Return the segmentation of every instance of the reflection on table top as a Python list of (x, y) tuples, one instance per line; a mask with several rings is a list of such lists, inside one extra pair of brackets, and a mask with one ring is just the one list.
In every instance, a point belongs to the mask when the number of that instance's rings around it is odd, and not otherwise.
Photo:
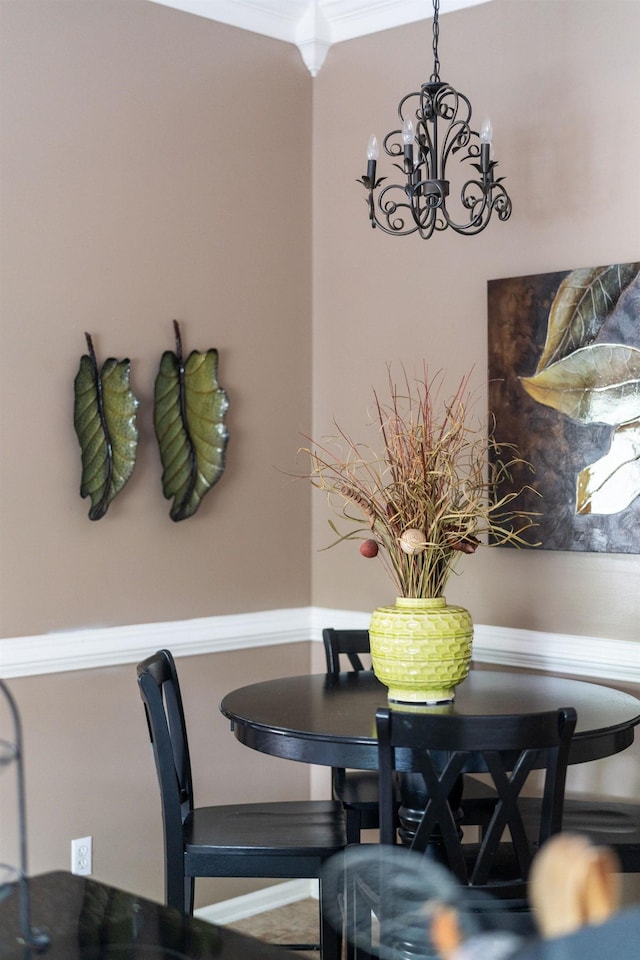
[[(283, 948), (261, 942), (224, 928), (183, 916), (177, 911), (95, 881), (63, 872), (54, 872), (28, 879), (31, 901), (31, 923), (34, 928), (46, 928), (52, 942), (43, 954), (28, 950), (18, 939), (20, 934), (18, 887), (0, 888), (0, 956), (5, 960), (89, 960), (220, 960), (293, 960), (293, 954)], [(9, 894), (3, 899), (1, 895), (5, 891)]]
[[(251, 748), (273, 755), (310, 763), (368, 769), (377, 769), (377, 744), (375, 734), (375, 715), (377, 707), (387, 705), (386, 690), (369, 671), (357, 673), (345, 673), (336, 678), (315, 674), (266, 681), (237, 689), (223, 697), (220, 710), (229, 718), (236, 738)], [(570, 757), (572, 763), (594, 760), (625, 750), (634, 740), (634, 725), (640, 723), (640, 700), (629, 694), (598, 684), (582, 681), (518, 672), (474, 670), (457, 689), (454, 703), (420, 709), (463, 715), (495, 715), (544, 711), (569, 706), (576, 708), (578, 720)]]

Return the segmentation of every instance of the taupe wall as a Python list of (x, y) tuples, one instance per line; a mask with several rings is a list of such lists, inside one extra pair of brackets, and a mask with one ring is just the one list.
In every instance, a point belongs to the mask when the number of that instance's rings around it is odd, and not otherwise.
[[(86, 627), (176, 620), (248, 611), (306, 606), (310, 601), (310, 490), (289, 481), (301, 430), (308, 429), (311, 409), (311, 259), (310, 194), (312, 81), (294, 47), (140, 0), (1, 0), (2, 229), (0, 427), (0, 637), (15, 637)], [(69, 839), (89, 833), (95, 837), (95, 876), (160, 898), (162, 892), (159, 804), (133, 665), (10, 681), (24, 716), (32, 871), (69, 867)], [(230, 394), (228, 466), (194, 518), (175, 525), (169, 518), (152, 426), (152, 387), (161, 353), (173, 347), (172, 318), (180, 319), (185, 350), (219, 348), (221, 382)], [(195, 729), (198, 798), (236, 796), (259, 781), (264, 796), (307, 795), (310, 775), (303, 766), (280, 769), (236, 744), (217, 708), (222, 693), (242, 682), (308, 669), (309, 649), (304, 645), (185, 660), (185, 696), (205, 718)], [(140, 398), (141, 445), (134, 477), (104, 519), (92, 524), (80, 494), (80, 452), (73, 429), (73, 380), (85, 346), (84, 331), (92, 332), (99, 357), (131, 357), (134, 390)], [(14, 861), (13, 820), (1, 817), (0, 860)], [(220, 897), (205, 885), (199, 885), (200, 903)], [(2, 776), (0, 803), (6, 802), (12, 781)]]
[[(157, 783), (142, 705), (137, 691), (133, 664), (118, 667), (12, 680), (9, 685), (19, 704), (24, 728), (30, 873), (69, 868), (71, 838), (93, 835), (94, 877), (161, 901), (164, 895), (163, 876), (162, 826)], [(308, 649), (302, 644), (270, 647), (266, 654), (253, 650), (177, 659), (189, 728), (196, 803), (260, 799), (307, 798), (309, 789), (309, 771), (304, 765), (259, 754), (241, 745), (229, 732), (229, 725), (217, 708), (225, 693), (245, 683), (308, 671)], [(0, 782), (0, 862), (16, 863), (13, 767), (5, 767)], [(196, 905), (208, 904), (265, 884), (232, 879), (199, 881), (196, 887)], [(0, 705), (0, 730), (7, 732), (4, 700)]]
[[(640, 3), (623, 0), (497, 0), (442, 17), (440, 35), (441, 77), (469, 96), (479, 123), (486, 113), (492, 117), (496, 158), (513, 201), (514, 214), (508, 223), (493, 223), (475, 239), (446, 233), (428, 240), (388, 237), (369, 228), (364, 190), (353, 181), (365, 171), (367, 135), (374, 130), (380, 138), (394, 127), (399, 99), (428, 79), (431, 69), (429, 22), (405, 27), (333, 46), (314, 86), (314, 425), (316, 433), (330, 433), (334, 417), (357, 437), (361, 436), (373, 385), (385, 390), (387, 361), (414, 370), (426, 359), (432, 373), (445, 369), (451, 386), (471, 367), (481, 412), (486, 408), (487, 329), (486, 290), (487, 280), (638, 259), (640, 118), (638, 114)], [(469, 607), (477, 623), (634, 640), (640, 639), (640, 557), (539, 551), (493, 550), (465, 558), (447, 592), (450, 599)], [(314, 500), (313, 602), (366, 610), (393, 597), (393, 588), (372, 561), (361, 560), (356, 544), (317, 552), (333, 540), (322, 495)]]
[[(311, 80), (294, 47), (141, 0), (2, 0), (2, 298), (0, 636), (18, 636), (83, 626), (142, 623), (304, 605), (310, 601), (309, 492), (304, 483), (291, 484), (281, 471), (292, 470), (301, 429), (308, 428), (310, 407), (311, 269), (310, 222)], [(230, 396), (228, 466), (194, 518), (174, 524), (161, 489), (161, 471), (152, 424), (153, 383), (162, 352), (174, 347), (172, 319), (181, 321), (184, 351), (220, 349), (220, 380)], [(89, 501), (80, 499), (80, 451), (73, 428), (73, 382), (85, 344), (84, 331), (92, 332), (99, 359), (131, 357), (133, 391), (141, 398), (139, 459), (131, 481), (100, 522), (87, 520)]]
[[(389, 130), (399, 98), (431, 72), (429, 25), (405, 28), (334, 46), (317, 80), (311, 81), (294, 47), (138, 0), (2, 0), (2, 226), (0, 430), (0, 637), (15, 637), (94, 625), (133, 624), (310, 604), (365, 610), (391, 594), (384, 576), (342, 547), (320, 554), (329, 537), (324, 501), (277, 471), (292, 469), (300, 430), (327, 431), (334, 415), (357, 430), (373, 385), (384, 383), (386, 360), (410, 364), (423, 357), (455, 378), (475, 364), (474, 382), (484, 403), (487, 278), (637, 259), (639, 121), (636, 103), (640, 4), (602, 0), (500, 0), (442, 18), (441, 71), (493, 119), (497, 152), (514, 202), (514, 218), (474, 239), (443, 235), (428, 242), (387, 238), (371, 231), (358, 185), (368, 132)], [(10, 681), (24, 711), (33, 871), (67, 867), (70, 837), (94, 834), (96, 877), (160, 897), (159, 811), (151, 761), (131, 666)], [(494, 552), (471, 558), (449, 592), (480, 622), (637, 640), (637, 557)], [(222, 381), (231, 398), (228, 468), (194, 520), (175, 525), (168, 518), (151, 424), (152, 385), (161, 351), (172, 347), (172, 318), (181, 319), (186, 349), (220, 348)], [(186, 659), (180, 665), (194, 729), (199, 798), (237, 796), (248, 783), (265, 798), (308, 792), (307, 769), (256, 755), (236, 744), (216, 710), (222, 693), (241, 682), (307, 670), (310, 650), (303, 644)], [(79, 452), (72, 426), (72, 385), (87, 330), (92, 331), (100, 356), (131, 356), (141, 407), (142, 442), (135, 477), (104, 520), (91, 524), (79, 494)], [(199, 903), (221, 898), (245, 887), (234, 883), (200, 888)], [(12, 859), (13, 839), (1, 816), (0, 860)]]

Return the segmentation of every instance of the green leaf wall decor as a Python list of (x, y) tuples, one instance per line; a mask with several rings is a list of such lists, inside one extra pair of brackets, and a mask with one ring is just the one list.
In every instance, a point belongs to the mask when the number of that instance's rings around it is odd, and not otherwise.
[(224, 470), (228, 433), (224, 420), (229, 404), (227, 394), (218, 383), (218, 350), (210, 349), (205, 352), (192, 351), (183, 363), (181, 338), (178, 323), (174, 321), (176, 352), (167, 351), (163, 354), (155, 383), (154, 422), (163, 468), (162, 484), (164, 496), (174, 500), (169, 514), (172, 520), (181, 521), (196, 513), (204, 496), (220, 478)]
[(82, 356), (79, 369), (74, 382), (75, 401), (74, 410), (74, 425), (81, 448), (82, 464), (81, 497), (91, 497), (90, 520), (98, 520), (104, 516), (114, 498), (120, 493), (133, 472), (139, 435), (136, 422), (136, 414), (139, 402), (130, 389), (131, 363), (129, 359), (119, 360), (108, 358), (99, 372), (91, 336), (85, 333), (89, 353)]

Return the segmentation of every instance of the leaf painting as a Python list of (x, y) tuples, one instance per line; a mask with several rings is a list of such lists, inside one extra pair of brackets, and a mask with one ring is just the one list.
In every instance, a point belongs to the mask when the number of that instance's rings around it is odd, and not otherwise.
[(553, 408), (582, 423), (602, 423), (618, 425), (640, 417), (640, 349), (620, 344), (593, 344), (576, 351), (533, 376), (520, 378), (522, 385), (529, 395), (538, 402)]
[(167, 351), (163, 354), (155, 383), (154, 422), (163, 468), (162, 482), (164, 497), (174, 500), (169, 514), (173, 521), (181, 521), (196, 513), (204, 496), (220, 478), (224, 470), (228, 433), (224, 420), (228, 407), (228, 396), (218, 383), (218, 350), (212, 349), (205, 352), (193, 351), (183, 363), (182, 346), (178, 323), (174, 321), (176, 352)]
[(609, 452), (604, 456), (581, 471), (577, 480), (576, 514), (612, 514), (624, 511), (640, 493), (640, 420), (634, 422), (618, 427), (613, 433)]
[[(536, 536), (542, 549), (640, 554), (640, 256), (637, 261), (497, 279), (488, 282), (488, 393), (496, 443), (516, 443), (521, 456), (535, 467), (531, 493), (523, 496), (523, 508), (539, 512)], [(516, 467), (512, 476), (499, 479), (497, 495), (504, 495), (520, 487), (524, 478)]]
[(75, 401), (74, 410), (74, 425), (81, 448), (82, 464), (81, 497), (91, 497), (90, 520), (99, 520), (105, 515), (112, 501), (121, 491), (133, 473), (138, 442), (136, 415), (139, 402), (130, 389), (131, 364), (129, 359), (119, 360), (108, 358), (99, 372), (91, 335), (85, 333), (89, 353), (82, 356), (79, 369), (74, 382)]
[(640, 263), (628, 263), (599, 267), (573, 270), (564, 278), (559, 287), (549, 313), (545, 346), (538, 362), (536, 373), (593, 342), (623, 293), (640, 270)]

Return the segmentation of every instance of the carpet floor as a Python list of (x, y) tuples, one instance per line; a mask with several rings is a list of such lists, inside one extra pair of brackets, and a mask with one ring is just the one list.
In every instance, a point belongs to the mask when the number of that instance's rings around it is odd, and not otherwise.
[[(295, 903), (264, 912), (228, 925), (230, 928), (258, 939), (281, 944), (304, 943), (317, 943), (319, 938), (318, 901), (312, 897)], [(318, 952), (295, 951), (297, 957), (319, 957)]]

